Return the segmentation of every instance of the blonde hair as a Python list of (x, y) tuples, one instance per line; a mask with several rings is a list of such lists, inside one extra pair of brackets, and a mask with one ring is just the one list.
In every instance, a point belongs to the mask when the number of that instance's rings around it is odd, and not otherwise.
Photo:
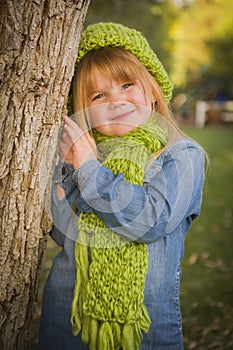
[[(134, 83), (139, 82), (143, 89), (145, 94), (151, 99), (152, 109), (160, 114), (165, 120), (169, 135), (169, 144), (177, 138), (177, 136), (183, 134), (177, 125), (173, 117), (168, 105), (158, 84), (154, 77), (150, 73), (136, 57), (128, 51), (117, 47), (105, 47), (88, 52), (78, 66), (74, 77), (73, 86), (73, 108), (75, 113), (85, 110), (89, 105), (90, 98), (96, 86), (94, 71), (97, 69), (109, 80), (122, 82), (131, 81)], [(80, 118), (80, 126), (87, 131), (89, 128), (88, 123), (84, 118)]]

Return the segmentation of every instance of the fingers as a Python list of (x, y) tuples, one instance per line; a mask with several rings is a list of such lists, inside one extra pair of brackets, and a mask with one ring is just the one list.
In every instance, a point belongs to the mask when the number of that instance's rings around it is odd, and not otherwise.
[(73, 121), (73, 120), (66, 116), (64, 117), (65, 125), (64, 123), (63, 138), (64, 142), (68, 143), (71, 146), (75, 143), (79, 142), (80, 139), (82, 139), (82, 141), (86, 142), (94, 147), (95, 147), (95, 142), (93, 138), (88, 131), (85, 131), (80, 128), (77, 124), (77, 123)]
[(64, 122), (65, 122), (62, 133), (60, 143), (60, 156), (67, 161), (72, 162), (75, 168), (79, 166), (85, 161), (89, 159), (96, 159), (96, 145), (94, 140), (88, 132), (84, 132), (73, 120), (66, 116), (64, 116)]
[(63, 130), (63, 140), (68, 143), (69, 143), (70, 146), (78, 140), (84, 133), (84, 131), (70, 118), (66, 116), (64, 116), (64, 122), (65, 122)]
[(64, 155), (70, 150), (70, 147), (63, 139), (62, 137), (60, 140), (59, 147), (59, 149), (61, 154)]
[[(70, 118), (66, 117), (64, 117), (64, 121), (66, 120), (62, 128), (62, 131), (60, 137), (59, 148), (59, 152), (61, 160), (66, 162), (69, 163), (73, 163), (73, 153), (72, 148), (73, 142), (71, 137), (70, 136), (70, 127), (72, 127), (72, 123), (70, 123), (70, 121), (73, 122)], [(68, 126), (69, 124), (69, 128)]]

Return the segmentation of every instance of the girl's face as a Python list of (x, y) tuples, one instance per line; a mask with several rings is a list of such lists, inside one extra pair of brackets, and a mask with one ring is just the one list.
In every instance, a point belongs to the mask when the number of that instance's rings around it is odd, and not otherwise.
[(149, 120), (151, 113), (151, 102), (144, 92), (142, 87), (139, 83), (130, 81), (124, 81), (120, 82), (108, 80), (103, 73), (96, 69), (95, 68), (94, 73), (95, 88), (88, 101), (88, 106), (90, 107), (91, 121), (91, 125), (99, 132), (108, 136), (120, 136), (125, 134), (137, 127), (144, 124)]

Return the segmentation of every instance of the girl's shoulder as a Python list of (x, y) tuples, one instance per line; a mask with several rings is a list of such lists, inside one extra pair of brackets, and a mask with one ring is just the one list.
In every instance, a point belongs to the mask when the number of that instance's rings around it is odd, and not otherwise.
[(204, 155), (204, 151), (202, 147), (195, 141), (193, 139), (187, 138), (180, 138), (175, 141), (167, 146), (163, 154), (162, 154), (165, 158), (171, 156), (173, 156), (181, 151), (186, 150), (191, 152), (191, 150), (194, 150), (199, 153)]
[(193, 160), (194, 161), (198, 158), (204, 159), (205, 157), (205, 152), (201, 145), (192, 139), (188, 138), (180, 138), (175, 141), (167, 145), (167, 146), (164, 151), (157, 159), (158, 163), (163, 163), (172, 160), (179, 159), (181, 160), (186, 158), (187, 156), (191, 161)]
[(205, 159), (205, 152), (201, 146), (195, 141), (191, 139), (187, 138), (180, 138), (167, 146), (163, 152), (158, 157), (151, 161), (146, 173), (146, 179), (150, 179), (157, 173), (166, 165), (172, 170), (174, 166), (181, 168), (191, 165), (198, 170), (198, 168), (202, 169), (204, 165)]

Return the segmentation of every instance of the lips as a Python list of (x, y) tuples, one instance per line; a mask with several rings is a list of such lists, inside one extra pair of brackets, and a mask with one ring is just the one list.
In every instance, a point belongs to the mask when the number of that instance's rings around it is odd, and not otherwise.
[(111, 121), (119, 121), (127, 118), (135, 111), (133, 110), (131, 111), (130, 111), (116, 115), (111, 118)]

